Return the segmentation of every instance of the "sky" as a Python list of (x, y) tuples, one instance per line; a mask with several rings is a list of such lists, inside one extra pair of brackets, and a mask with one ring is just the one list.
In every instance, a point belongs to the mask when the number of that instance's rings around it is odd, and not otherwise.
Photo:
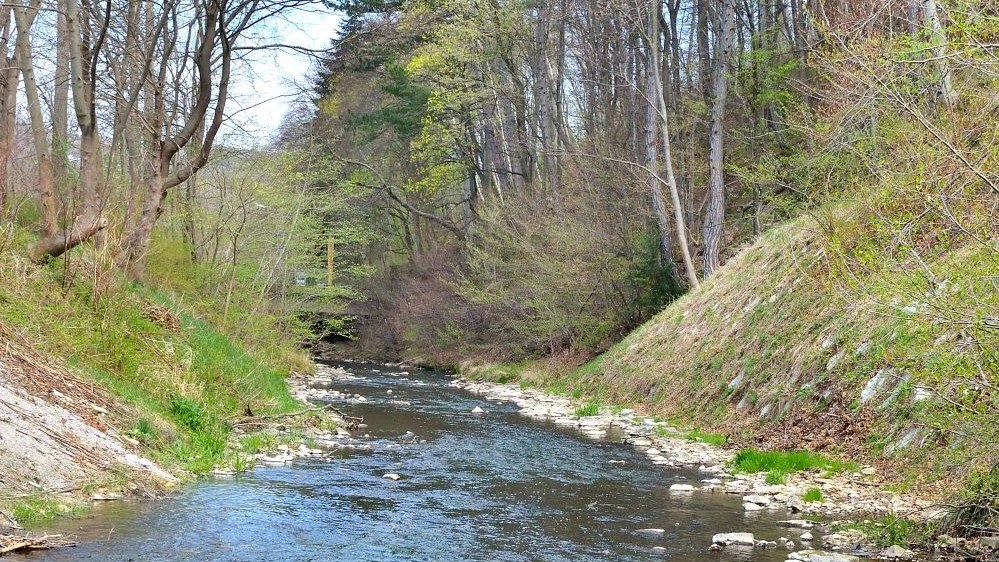
[[(310, 78), (314, 71), (314, 58), (308, 54), (289, 49), (274, 48), (255, 52), (234, 77), (228, 114), (230, 118), (222, 132), (222, 142), (227, 145), (260, 146), (266, 144), (277, 132), (284, 116), (293, 106), (296, 100), (311, 88)], [(326, 49), (336, 35), (340, 24), (340, 15), (318, 4), (307, 10), (295, 10), (282, 15), (257, 31), (253, 40), (263, 43), (280, 43), (310, 49)]]

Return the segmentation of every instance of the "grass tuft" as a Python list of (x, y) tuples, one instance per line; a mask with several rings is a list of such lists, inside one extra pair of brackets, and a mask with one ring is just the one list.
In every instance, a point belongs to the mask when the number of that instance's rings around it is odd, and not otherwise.
[(767, 473), (766, 480), (767, 485), (781, 485), (786, 484), (788, 476), (787, 473), (777, 470), (772, 470)]
[(852, 467), (853, 463), (846, 463), (830, 459), (820, 454), (802, 450), (788, 451), (762, 451), (750, 448), (739, 451), (734, 459), (732, 464), (736, 471), (748, 473), (768, 472), (780, 472), (786, 474), (814, 469), (823, 469), (831, 473), (840, 472)]
[(581, 418), (586, 417), (590, 417), (599, 415), (600, 409), (600, 405), (594, 402), (588, 402), (576, 408), (575, 413), (576, 417)]
[(820, 488), (814, 487), (809, 489), (803, 494), (802, 499), (806, 502), (821, 502), (823, 499), (823, 494)]

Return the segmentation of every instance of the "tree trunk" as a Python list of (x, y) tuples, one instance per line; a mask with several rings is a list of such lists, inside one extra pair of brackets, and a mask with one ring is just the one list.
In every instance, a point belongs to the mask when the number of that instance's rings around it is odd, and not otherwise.
[(8, 162), (14, 146), (17, 132), (16, 123), (16, 108), (19, 78), (19, 72), (18, 61), (16, 53), (10, 54), (10, 40), (14, 30), (11, 14), (11, 7), (8, 3), (0, 8), (0, 60), (4, 65), (0, 72), (0, 215), (2, 215), (9, 189), (8, 182)]
[(14, 16), (17, 27), (17, 56), (23, 80), (35, 151), (38, 162), (38, 191), (41, 208), (41, 232), (43, 237), (56, 233), (58, 228), (54, 172), (48, 149), (48, 142), (45, 124), (42, 117), (41, 102), (34, 72), (29, 32), (38, 10), (39, 2), (36, 0), (26, 7), (19, 5), (14, 8)]
[(949, 109), (953, 109), (957, 102), (958, 95), (952, 84), (952, 74), (948, 60), (947, 51), (948, 39), (940, 20), (935, 0), (922, 0), (922, 13), (925, 25), (928, 32), (936, 71), (937, 88), (935, 93), (936, 101)]
[(720, 250), (724, 227), (726, 201), (724, 181), (724, 159), (725, 113), (727, 97), (729, 66), (735, 39), (736, 14), (734, 0), (723, 0), (720, 22), (719, 46), (716, 57), (711, 112), (711, 127), (709, 137), (709, 179), (707, 208), (703, 230), (704, 242), (704, 254), (703, 271), (705, 276), (712, 274), (720, 265)]
[(68, 165), (68, 111), (70, 82), (69, 75), (69, 41), (66, 18), (64, 13), (57, 13), (57, 29), (56, 54), (54, 76), (54, 91), (51, 111), (52, 115), (52, 131), (51, 150), (54, 169), (57, 184), (65, 184)]
[(534, 35), (535, 50), (533, 67), (534, 81), (534, 102), (536, 106), (540, 135), (541, 161), (545, 178), (552, 195), (553, 201), (557, 206), (559, 200), (561, 168), (560, 163), (560, 137), (556, 123), (557, 113), (557, 91), (550, 72), (549, 58), (550, 12), (545, 2), (539, 6)]
[(661, 180), (658, 176), (658, 147), (657, 128), (661, 131), (661, 138), (665, 168), (665, 180), (670, 191), (673, 207), (673, 221), (678, 244), (680, 249), (688, 284), (695, 288), (699, 285), (687, 238), (687, 228), (673, 166), (669, 124), (664, 90), (661, 80), (659, 46), (659, 18), (661, 7), (660, 0), (651, 0), (648, 29), (649, 39), (649, 53), (648, 76), (646, 92), (646, 113), (647, 117), (646, 148), (650, 169), (649, 182), (652, 188), (653, 206), (661, 236), (661, 245), (669, 245), (669, 251), (664, 253), (664, 258), (668, 255), (671, 273), (676, 279), (675, 264), (672, 254), (672, 238), (669, 234), (669, 222), (661, 189)]

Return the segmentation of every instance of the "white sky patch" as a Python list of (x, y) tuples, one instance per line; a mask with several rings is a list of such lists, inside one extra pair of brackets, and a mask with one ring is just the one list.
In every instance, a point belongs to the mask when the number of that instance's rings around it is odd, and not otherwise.
[[(234, 72), (227, 110), (228, 119), (221, 133), (221, 144), (232, 146), (260, 146), (269, 142), (278, 130), (285, 115), (299, 99), (310, 96), (314, 71), (314, 56), (287, 48), (270, 48), (249, 53)], [(308, 49), (326, 50), (339, 30), (342, 15), (325, 8), (319, 3), (308, 8), (291, 10), (256, 30), (253, 37), (247, 37), (240, 43), (265, 45), (278, 43)]]

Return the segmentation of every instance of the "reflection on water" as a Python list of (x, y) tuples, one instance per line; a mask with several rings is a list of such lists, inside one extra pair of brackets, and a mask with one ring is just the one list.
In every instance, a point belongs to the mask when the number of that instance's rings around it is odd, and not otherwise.
[[(77, 534), (82, 546), (24, 557), (36, 561), (389, 561), (517, 561), (748, 560), (766, 562), (786, 559), (782, 552), (747, 549), (708, 553), (710, 538), (716, 532), (752, 531), (760, 538), (775, 540), (783, 531), (773, 523), (787, 513), (745, 515), (739, 497), (720, 493), (668, 494), (669, 484), (701, 479), (697, 471), (677, 471), (654, 466), (627, 445), (586, 440), (567, 430), (519, 416), (515, 405), (492, 403), (448, 387), (445, 375), (430, 372), (396, 376), (378, 367), (349, 364), (345, 367), (361, 377), (334, 387), (369, 398), (367, 403), (337, 406), (351, 415), (363, 416), (372, 451), (352, 451), (331, 462), (300, 460), (293, 467), (261, 468), (239, 477), (199, 482), (164, 500), (119, 502), (97, 506), (85, 520), (65, 521), (45, 531)], [(635, 531), (647, 527), (666, 529), (663, 536), (645, 536)], [(387, 471), (402, 475), (397, 482), (382, 477)], [(478, 415), (469, 413), (478, 405), (489, 413)]]

